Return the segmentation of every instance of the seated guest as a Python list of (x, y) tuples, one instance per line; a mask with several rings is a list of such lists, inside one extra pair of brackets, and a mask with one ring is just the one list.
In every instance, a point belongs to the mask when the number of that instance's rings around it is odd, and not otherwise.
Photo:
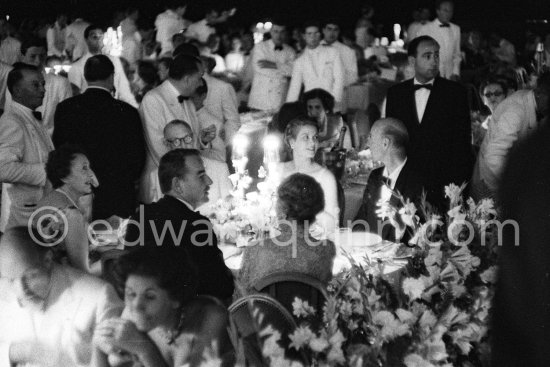
[[(211, 178), (212, 183), (209, 189), (208, 201), (200, 206), (198, 210), (206, 216), (211, 210), (212, 205), (216, 203), (218, 199), (227, 197), (232, 189), (232, 185), (229, 179), (229, 171), (226, 163), (211, 159), (202, 155), (204, 151), (201, 151), (201, 156), (207, 175)], [(164, 129), (164, 143), (169, 150), (184, 148), (185, 149), (193, 149), (193, 133), (190, 126), (185, 121), (179, 120), (172, 120)], [(159, 180), (158, 170), (155, 170), (153, 180), (155, 180), (155, 201), (158, 201), (162, 196)]]
[[(225, 264), (221, 252), (217, 246), (217, 238), (213, 230), (211, 222), (206, 217), (195, 211), (197, 207), (208, 200), (208, 194), (212, 181), (207, 174), (198, 150), (188, 149), (175, 149), (165, 154), (160, 161), (158, 175), (161, 189), (164, 196), (156, 202), (147, 205), (143, 205), (133, 218), (138, 225), (129, 224), (126, 233), (126, 244), (128, 248), (138, 245), (154, 244), (159, 245), (160, 240), (164, 248), (168, 246), (175, 256), (188, 257), (197, 267), (199, 276), (198, 295), (210, 295), (225, 300), (232, 296), (234, 287), (232, 274)], [(159, 232), (163, 234), (159, 239)], [(140, 218), (143, 222), (139, 223)]]
[[(328, 151), (338, 145), (340, 138), (341, 130), (345, 125), (340, 114), (333, 114), (333, 110), (335, 102), (334, 97), (329, 93), (322, 89), (313, 89), (303, 94), (303, 100), (306, 105), (308, 116), (316, 120), (318, 125), (318, 136), (319, 148)], [(347, 128), (344, 139), (344, 145), (338, 148), (343, 148), (348, 149), (352, 147), (349, 129)]]
[[(92, 195), (92, 186), (97, 186), (97, 182), (87, 157), (81, 149), (75, 146), (64, 145), (58, 149), (49, 153), (46, 169), (47, 177), (55, 190), (51, 192), (38, 203), (36, 213), (40, 213), (33, 217), (35, 225), (39, 225), (44, 232), (65, 220), (66, 227), (60, 230), (65, 231), (63, 238), (59, 238), (60, 243), (52, 248), (60, 260), (66, 260), (69, 265), (85, 272), (90, 272), (88, 255), (89, 251), (87, 228), (86, 214), (79, 202), (84, 195)], [(58, 219), (42, 220), (53, 215)]]
[(40, 366), (47, 367), (70, 366), (89, 366), (93, 360), (106, 366), (107, 360), (91, 347), (95, 327), (105, 320), (120, 315), (122, 304), (111, 285), (98, 278), (88, 275), (70, 267), (57, 264), (53, 261), (51, 249), (32, 241), (40, 238), (38, 233), (29, 234), (29, 230), (27, 226), (13, 228), (7, 231), (0, 241), (0, 311), (0, 366)]
[(314, 157), (318, 147), (318, 131), (317, 124), (313, 121), (307, 118), (298, 118), (291, 121), (288, 125), (285, 135), (285, 139), (292, 152), (292, 160), (279, 166), (281, 180), (295, 173), (302, 173), (313, 177), (321, 186), (324, 196), (324, 208), (316, 215), (316, 222), (329, 234), (334, 233), (338, 222), (339, 214), (339, 210), (336, 179), (330, 170), (314, 162)]
[[(392, 118), (387, 118), (376, 121), (370, 132), (367, 142), (374, 160), (383, 162), (384, 166), (371, 172), (363, 197), (363, 201), (355, 220), (367, 222), (369, 232), (380, 234), (384, 240), (399, 241), (405, 233), (405, 226), (397, 212), (400, 207), (400, 203), (397, 197), (393, 195), (384, 199), (382, 193), (384, 184), (390, 189), (402, 195), (405, 199), (409, 199), (414, 202), (419, 199), (422, 191), (421, 181), (407, 161), (406, 147), (410, 138), (405, 125), (399, 120)], [(380, 222), (389, 216), (390, 226)], [(357, 222), (354, 229), (365, 230)], [(380, 203), (380, 199), (389, 201)]]
[(473, 145), (479, 147), (486, 133), (488, 126), (497, 107), (506, 97), (508, 88), (505, 81), (501, 79), (490, 78), (481, 83), (479, 90), (483, 103), (488, 107), (490, 114), (476, 129), (473, 129)]
[(235, 74), (239, 74), (242, 70), (244, 68), (245, 58), (244, 54), (242, 50), (242, 42), (239, 34), (234, 34), (231, 38), (231, 51), (226, 54), (225, 58), (225, 62), (227, 70), (228, 71)]
[(324, 282), (328, 282), (332, 275), (333, 260), (336, 254), (335, 246), (331, 241), (325, 240), (319, 241), (311, 237), (308, 230), (315, 218), (324, 208), (324, 194), (320, 184), (312, 177), (305, 174), (295, 173), (284, 180), (280, 185), (277, 191), (278, 198), (277, 205), (278, 218), (283, 219), (279, 227), (281, 234), (274, 238), (251, 243), (244, 251), (240, 279), (248, 291), (253, 291), (254, 283), (266, 276), (276, 273), (285, 272), (298, 272), (310, 275)]
[(213, 342), (218, 345), (220, 355), (226, 351), (229, 343), (227, 332), (228, 320), (227, 310), (217, 300), (207, 297), (195, 297), (197, 277), (194, 269), (188, 264), (182, 264), (180, 260), (162, 252), (160, 248), (143, 248), (122, 257), (117, 263), (116, 269), (123, 285), (125, 307), (121, 317), (106, 320), (96, 328), (94, 342), (104, 353), (109, 354), (109, 360), (113, 366), (128, 362), (145, 367), (160, 366), (178, 367), (183, 365), (198, 366), (206, 349), (212, 347)]

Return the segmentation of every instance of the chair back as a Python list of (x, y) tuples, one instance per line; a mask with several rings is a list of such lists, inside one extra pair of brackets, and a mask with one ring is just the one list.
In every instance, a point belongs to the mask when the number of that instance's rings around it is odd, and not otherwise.
[(267, 295), (263, 294), (253, 294), (241, 298), (236, 301), (228, 308), (231, 321), (237, 330), (238, 335), (243, 341), (243, 343), (247, 364), (252, 366), (261, 365), (261, 354), (262, 346), (258, 343), (259, 339), (258, 332), (264, 329), (269, 325), (281, 333), (280, 346), (286, 350), (285, 356), (288, 358), (302, 360), (304, 359), (302, 355), (289, 347), (291, 341), (288, 337), (297, 327), (296, 323), (291, 315), (278, 301)]
[(318, 313), (321, 313), (326, 299), (325, 283), (309, 275), (297, 272), (284, 272), (272, 274), (259, 280), (253, 285), (257, 291), (268, 294), (279, 302), (291, 313), (293, 309), (292, 304), (296, 297), (303, 301), (307, 301), (310, 305), (314, 307)]

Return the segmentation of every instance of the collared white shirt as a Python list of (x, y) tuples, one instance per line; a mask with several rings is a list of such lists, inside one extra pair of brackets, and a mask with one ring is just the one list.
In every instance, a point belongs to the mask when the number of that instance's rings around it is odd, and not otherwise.
[(47, 52), (48, 56), (56, 55), (59, 56), (64, 56), (65, 52), (66, 36), (66, 28), (61, 28), (57, 20), (52, 27), (48, 28), (46, 35), (48, 48)]
[[(415, 91), (415, 100), (417, 115), (419, 123), (421, 123), (426, 107), (431, 91), (425, 88), (422, 88)], [(414, 81), (414, 85), (429, 84), (433, 86), (434, 82), (434, 79), (426, 83), (420, 83), (415, 77)]]
[(407, 161), (407, 157), (405, 160), (397, 167), (392, 171), (394, 172), (389, 173), (387, 167), (385, 167), (382, 175), (390, 180), (390, 187), (393, 191), (394, 190), (396, 182), (403, 168)]
[(185, 20), (176, 13), (169, 9), (164, 12), (158, 15), (155, 21), (155, 27), (157, 31), (156, 41), (161, 43), (161, 54), (167, 53), (172, 51), (173, 47), (171, 40), (173, 35), (181, 31), (185, 28)]

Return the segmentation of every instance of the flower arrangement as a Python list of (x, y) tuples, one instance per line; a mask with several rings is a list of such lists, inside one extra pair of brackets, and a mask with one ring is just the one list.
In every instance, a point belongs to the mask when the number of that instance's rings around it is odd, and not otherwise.
[[(293, 307), (293, 314), (301, 323), (289, 336), (291, 342), (290, 347), (306, 354), (312, 366), (401, 366), (414, 367), (487, 365), (489, 350), (487, 338), (496, 273), (496, 251), (493, 221), (497, 215), (491, 198), (476, 203), (471, 199), (464, 201), (462, 197), (464, 186), (449, 185), (445, 189), (451, 208), (444, 217), (434, 213), (423, 199), (417, 209), (414, 204), (404, 200), (400, 213), (404, 221), (415, 233), (411, 241), (414, 248), (407, 265), (395, 274), (376, 273), (379, 263), (367, 260), (360, 264), (350, 257), (352, 268), (334, 277), (327, 289), (328, 296), (323, 310), (316, 310), (305, 301), (296, 298)], [(288, 366), (297, 364), (278, 358), (279, 363), (266, 365)], [(270, 335), (281, 336), (275, 332)]]

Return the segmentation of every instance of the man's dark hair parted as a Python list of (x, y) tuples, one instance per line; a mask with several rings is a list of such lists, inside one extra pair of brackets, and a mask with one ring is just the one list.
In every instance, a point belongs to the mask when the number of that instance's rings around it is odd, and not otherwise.
[(92, 31), (95, 30), (99, 29), (99, 30), (103, 31), (103, 28), (96, 24), (91, 24), (85, 29), (84, 34), (84, 39), (87, 39)]
[(177, 149), (170, 151), (163, 156), (162, 155), (159, 165), (158, 173), (160, 186), (162, 193), (165, 194), (172, 189), (172, 179), (184, 177), (187, 171), (186, 161), (189, 156), (196, 156), (200, 158), (199, 150), (194, 149)]
[(21, 43), (20, 51), (22, 55), (26, 55), (27, 52), (29, 48), (34, 47), (42, 47), (46, 50), (47, 49), (47, 45), (45, 40), (39, 38), (34, 36), (28, 36), (24, 38), (23, 39)]
[(96, 55), (89, 58), (86, 62), (84, 68), (84, 76), (87, 82), (92, 82), (105, 80), (109, 77), (114, 74), (114, 66), (108, 56), (104, 55)]
[(407, 54), (408, 56), (417, 57), (417, 53), (420, 43), (425, 42), (431, 42), (435, 44), (439, 45), (435, 39), (429, 36), (425, 35), (414, 38), (411, 42), (410, 42), (408, 47)]
[(189, 55), (183, 54), (179, 54), (172, 60), (169, 66), (169, 77), (176, 80), (181, 80), (183, 77), (195, 74), (195, 73), (199, 72), (200, 68), (201, 61), (196, 57)]
[(15, 63), (13, 69), (8, 73), (7, 82), (7, 88), (13, 96), (15, 87), (23, 78), (24, 71), (37, 72), (39, 71), (38, 68), (32, 65), (21, 63)]

